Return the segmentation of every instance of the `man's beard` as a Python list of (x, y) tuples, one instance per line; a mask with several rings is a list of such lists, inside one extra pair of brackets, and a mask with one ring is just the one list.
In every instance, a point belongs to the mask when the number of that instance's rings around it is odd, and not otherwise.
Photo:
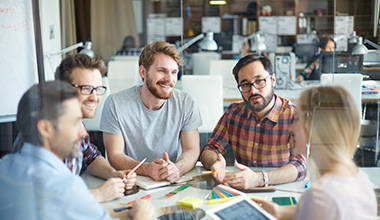
[[(156, 98), (163, 99), (167, 99), (171, 98), (173, 93), (173, 89), (168, 93), (162, 92), (156, 87), (154, 85), (148, 74), (148, 77), (146, 77), (147, 82), (146, 83), (149, 90)], [(173, 83), (161, 81), (158, 81), (156, 84), (156, 86), (161, 85), (159, 84), (166, 85), (167, 85), (173, 88), (174, 87)]]
[[(272, 88), (270, 93), (265, 97), (259, 94), (253, 94), (250, 96), (249, 97), (247, 101), (244, 97), (243, 95), (243, 98), (244, 100), (249, 109), (250, 109), (254, 112), (259, 112), (266, 108), (272, 100), (274, 96), (274, 89)], [(257, 102), (255, 102), (252, 104), (250, 100), (256, 97), (261, 97), (263, 103), (261, 104)]]

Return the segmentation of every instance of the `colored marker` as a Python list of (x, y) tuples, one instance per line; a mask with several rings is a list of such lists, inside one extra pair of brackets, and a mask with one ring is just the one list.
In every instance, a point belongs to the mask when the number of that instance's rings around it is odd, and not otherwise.
[(131, 209), (133, 207), (131, 206), (129, 206), (127, 207), (116, 208), (112, 210), (115, 212), (119, 212), (125, 210)]
[(209, 199), (208, 202), (210, 204), (219, 203), (226, 202), (233, 199), (237, 198), (238, 196), (234, 197), (223, 198), (215, 199)]
[(144, 158), (141, 162), (134, 167), (128, 174), (129, 175), (127, 175), (121, 180), (123, 181), (127, 178), (129, 178), (130, 174), (134, 172), (145, 162), (146, 158)]
[(311, 178), (305, 185), (305, 187), (306, 189), (310, 187), (311, 183)]
[(172, 191), (166, 194), (165, 197), (169, 197), (173, 196), (182, 191), (191, 186), (191, 184), (187, 184), (183, 185)]
[[(142, 197), (139, 199), (146, 200), (148, 199), (151, 198), (151, 195), (149, 194), (147, 195)], [(134, 203), (134, 201), (130, 201), (132, 202), (128, 202), (127, 205), (133, 205)]]

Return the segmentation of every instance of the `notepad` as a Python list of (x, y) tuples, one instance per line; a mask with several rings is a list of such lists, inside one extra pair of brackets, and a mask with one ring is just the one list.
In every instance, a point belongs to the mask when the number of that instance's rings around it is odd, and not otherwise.
[[(151, 178), (150, 177), (137, 175), (136, 178), (136, 185), (143, 189), (151, 189), (169, 185), (171, 185), (171, 183), (167, 181), (164, 180), (160, 181), (155, 181)], [(194, 178), (183, 176), (175, 183), (180, 183), (189, 181), (193, 179)]]
[(202, 205), (203, 203), (203, 199), (199, 198), (196, 198), (187, 196), (187, 197), (182, 198), (182, 199), (177, 202), (179, 206), (183, 206), (187, 208), (191, 208), (194, 209)]

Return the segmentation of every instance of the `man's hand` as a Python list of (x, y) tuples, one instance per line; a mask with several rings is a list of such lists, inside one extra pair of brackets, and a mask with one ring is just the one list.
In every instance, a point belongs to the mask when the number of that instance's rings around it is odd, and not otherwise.
[(248, 189), (263, 185), (263, 177), (261, 173), (262, 172), (255, 172), (246, 166), (239, 164), (236, 161), (235, 166), (242, 171), (238, 172), (230, 173), (227, 173), (224, 179), (223, 183), (237, 189)]
[[(220, 154), (217, 155), (217, 160), (215, 161), (211, 167), (211, 170), (215, 171), (219, 171), (227, 169), (226, 168), (226, 162), (224, 156)], [(220, 183), (223, 183), (225, 175), (225, 173), (212, 173), (213, 177)]]
[(102, 184), (96, 188), (89, 191), (95, 196), (96, 200), (100, 202), (104, 202), (123, 197), (124, 195), (125, 188), (125, 184), (123, 183), (121, 178), (110, 178)]
[(136, 199), (134, 203), (132, 208), (128, 213), (130, 217), (134, 220), (147, 220), (151, 219), (154, 213), (154, 207), (148, 201), (140, 199)]
[(130, 174), (128, 173), (130, 173), (131, 170), (121, 170), (119, 171), (115, 171), (111, 173), (112, 177), (124, 179), (129, 174), (129, 175), (130, 176), (123, 181), (123, 183), (125, 184), (125, 188), (126, 190), (133, 189), (131, 188), (135, 185), (136, 179), (136, 174), (134, 172)]
[(171, 183), (178, 181), (180, 178), (180, 172), (177, 166), (171, 161), (170, 160), (167, 152), (164, 152), (163, 157), (163, 158), (167, 164), (167, 166), (163, 168), (159, 171), (160, 177), (160, 178), (165, 179)]
[(160, 170), (162, 169), (168, 165), (166, 161), (160, 158), (158, 158), (148, 164), (148, 167), (146, 171), (150, 177), (156, 181), (162, 180), (164, 178), (161, 178), (160, 174)]

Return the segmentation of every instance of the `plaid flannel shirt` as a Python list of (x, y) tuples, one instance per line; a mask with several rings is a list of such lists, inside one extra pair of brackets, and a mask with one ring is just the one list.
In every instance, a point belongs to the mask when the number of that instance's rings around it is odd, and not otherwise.
[(87, 135), (82, 138), (81, 145), (78, 154), (78, 158), (68, 159), (65, 160), (65, 163), (72, 173), (78, 175), (86, 169), (94, 160), (100, 156), (101, 156), (101, 153), (95, 145), (90, 142), (90, 138), (87, 132)]
[(244, 165), (254, 167), (280, 167), (289, 163), (294, 165), (297, 169), (298, 173), (297, 180), (303, 179), (306, 175), (306, 168), (307, 164), (306, 157), (293, 153), (294, 143), (294, 135), (290, 130), (295, 114), (295, 106), (290, 100), (274, 95), (275, 102), (273, 107), (263, 119), (259, 120), (246, 105), (244, 101), (232, 103), (221, 118), (215, 128), (212, 134), (203, 150), (211, 150), (215, 152), (224, 154), (230, 146), (232, 147), (236, 160)]

